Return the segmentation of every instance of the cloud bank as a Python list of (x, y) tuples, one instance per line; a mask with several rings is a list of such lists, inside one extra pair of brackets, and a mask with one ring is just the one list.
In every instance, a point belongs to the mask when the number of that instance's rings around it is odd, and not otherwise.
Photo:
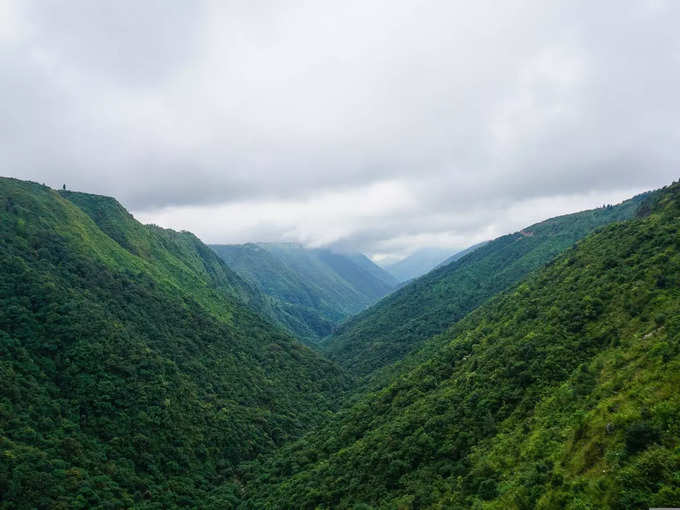
[(376, 257), (403, 255), (421, 246), (445, 246), (457, 249), (557, 214), (614, 202), (678, 178), (680, 59), (680, 3), (669, 1), (489, 1), (225, 2), (0, 0), (0, 163), (3, 174), (117, 197), (142, 220), (193, 231), (210, 243), (289, 240), (366, 252)]

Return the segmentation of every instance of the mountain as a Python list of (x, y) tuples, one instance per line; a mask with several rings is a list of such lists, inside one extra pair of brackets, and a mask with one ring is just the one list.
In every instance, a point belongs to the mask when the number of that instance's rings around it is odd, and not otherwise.
[(342, 324), (333, 335), (323, 342), (322, 348), (329, 357), (358, 376), (365, 376), (400, 359), (421, 345), (426, 339), (443, 331), (495, 294), (514, 285), (529, 273), (548, 262), (589, 233), (606, 224), (632, 218), (645, 196), (641, 195), (620, 204), (553, 218), (528, 227), (519, 232), (503, 236), (480, 247), (456, 261), (437, 269), (399, 289), (375, 305)]
[(391, 291), (399, 282), (395, 277), (361, 253), (349, 253), (342, 255), (347, 259), (351, 260), (354, 264), (373, 276), (373, 277), (382, 282), (390, 288)]
[(444, 260), (444, 261), (438, 264), (435, 268), (443, 267), (456, 261), (468, 254), (481, 247), (488, 243), (490, 241), (483, 241), (485, 242), (478, 243), (463, 250), (458, 252)]
[[(566, 509), (589, 508), (636, 509), (677, 506), (680, 499), (680, 398), (677, 391), (680, 381), (680, 186), (675, 184), (645, 199), (635, 218), (606, 226), (590, 235), (509, 290), (482, 305), (432, 341), (438, 347), (433, 355), (380, 391), (367, 395), (322, 427), (256, 465), (245, 466), (247, 508), (335, 508)], [(216, 501), (232, 490), (224, 485), (212, 498)]]
[(384, 265), (384, 269), (397, 279), (401, 283), (423, 275), (430, 271), (446, 259), (451, 256), (451, 250), (432, 247), (420, 249), (408, 256), (396, 262)]
[(78, 193), (57, 192), (43, 185), (0, 177), (0, 443), (0, 508), (159, 508), (200, 507), (213, 486), (232, 479), (235, 465), (280, 445), (326, 419), (350, 382), (339, 370), (254, 311), (265, 299), (193, 235), (140, 224), (112, 198)]
[(396, 280), (361, 254), (339, 254), (326, 249), (308, 249), (293, 243), (251, 243), (242, 245), (211, 245), (212, 249), (237, 273), (253, 287), (269, 298), (269, 316), (299, 338), (311, 344), (330, 334), (345, 318), (362, 310), (390, 292), (397, 284)]
[[(60, 195), (74, 204), (92, 219), (101, 230), (128, 252), (143, 260), (152, 262), (156, 268), (162, 268), (167, 277), (179, 280), (175, 284), (191, 290), (192, 296), (202, 300), (207, 307), (214, 305), (215, 290), (226, 294), (252, 305), (256, 310), (267, 306), (265, 297), (231, 270), (204, 244), (190, 232), (178, 232), (153, 225), (142, 225), (113, 198), (91, 194), (59, 190)], [(221, 306), (216, 311), (219, 315), (222, 310)], [(204, 296), (207, 291), (210, 295)]]

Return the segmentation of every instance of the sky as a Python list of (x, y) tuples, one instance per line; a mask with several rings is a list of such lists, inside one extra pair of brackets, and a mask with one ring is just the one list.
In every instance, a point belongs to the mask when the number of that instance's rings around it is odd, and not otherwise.
[(193, 232), (210, 244), (284, 240), (365, 253), (377, 260), (395, 260), (423, 247), (463, 248), (556, 215), (618, 202), (642, 191), (662, 186), (680, 178), (680, 29), (680, 2), (671, 0), (531, 1), (314, 1), (26, 0), (0, 0), (0, 174), (115, 197), (141, 221)]

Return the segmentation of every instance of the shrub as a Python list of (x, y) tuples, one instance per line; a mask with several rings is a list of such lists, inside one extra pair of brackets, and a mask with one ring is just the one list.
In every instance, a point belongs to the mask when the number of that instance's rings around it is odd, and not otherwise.
[(659, 431), (652, 425), (647, 422), (637, 422), (632, 425), (626, 430), (625, 439), (626, 451), (631, 454), (634, 454), (644, 450), (650, 445), (659, 441), (660, 437)]

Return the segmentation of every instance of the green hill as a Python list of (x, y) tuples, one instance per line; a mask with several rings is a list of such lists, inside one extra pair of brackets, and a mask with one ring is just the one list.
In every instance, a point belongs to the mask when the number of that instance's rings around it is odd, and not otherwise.
[(270, 298), (269, 315), (295, 335), (309, 343), (313, 343), (330, 334), (339, 323), (347, 317), (364, 309), (391, 291), (398, 282), (363, 255), (353, 254), (340, 254), (324, 249), (308, 249), (293, 243), (251, 243), (243, 245), (211, 245), (212, 249), (237, 273), (251, 285)]
[[(248, 469), (245, 493), (251, 508), (317, 508), (586, 509), (593, 508), (634, 509), (679, 506), (680, 487), (680, 339), (680, 183), (648, 197), (635, 219), (608, 226), (589, 236), (511, 290), (497, 296), (454, 325), (432, 343), (441, 346), (433, 356), (380, 391), (366, 396), (325, 426)], [(213, 502), (231, 492), (225, 485), (213, 495)]]
[(254, 312), (262, 298), (193, 235), (140, 225), (113, 199), (77, 193), (59, 193), (36, 183), (0, 178), (0, 438), (0, 509), (145, 508), (198, 507), (212, 487), (233, 477), (235, 464), (278, 446), (324, 420), (349, 383), (339, 370)]
[[(151, 263), (157, 268), (165, 273), (164, 278), (174, 278), (176, 284), (191, 292), (193, 297), (204, 301), (204, 305), (212, 308), (214, 298), (226, 294), (251, 304), (256, 309), (267, 308), (266, 299), (256, 288), (248, 284), (227, 266), (223, 262), (216, 254), (190, 232), (178, 232), (153, 225), (142, 225), (113, 198), (85, 193), (58, 190), (60, 195), (76, 205), (92, 219), (101, 230), (127, 251), (143, 260)], [(226, 309), (221, 307), (215, 311), (219, 314)]]
[(616, 206), (610, 206), (549, 219), (526, 228), (519, 232), (503, 236), (480, 247), (456, 261), (437, 269), (399, 289), (375, 305), (347, 321), (330, 337), (321, 344), (323, 350), (331, 358), (356, 375), (364, 376), (401, 359), (427, 339), (443, 331), (495, 294), (515, 284), (533, 270), (545, 264), (586, 235), (602, 225), (631, 218), (645, 196), (641, 195)]

